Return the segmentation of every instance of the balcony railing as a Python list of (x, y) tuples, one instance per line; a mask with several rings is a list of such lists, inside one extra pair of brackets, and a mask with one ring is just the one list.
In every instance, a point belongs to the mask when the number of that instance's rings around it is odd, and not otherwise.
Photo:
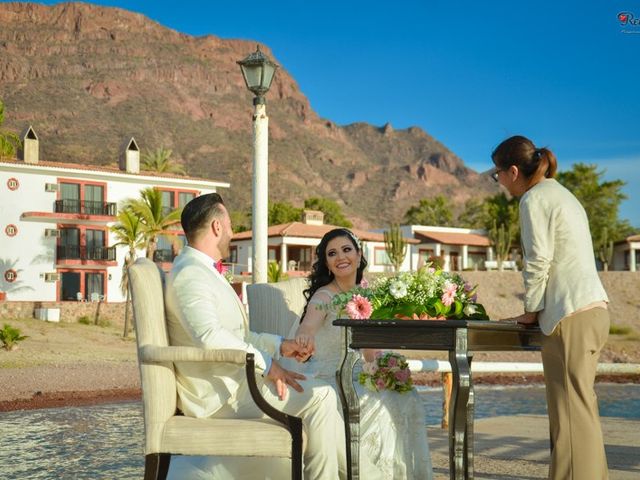
[(154, 262), (172, 262), (176, 255), (172, 249), (159, 249), (155, 251), (153, 257)]
[(117, 207), (116, 203), (108, 202), (71, 200), (69, 199), (55, 200), (55, 213), (71, 213), (93, 215), (115, 216), (117, 212)]
[(111, 261), (116, 261), (116, 251), (115, 247), (110, 247), (94, 246), (90, 247), (75, 245), (61, 245), (57, 247), (57, 260), (88, 260)]

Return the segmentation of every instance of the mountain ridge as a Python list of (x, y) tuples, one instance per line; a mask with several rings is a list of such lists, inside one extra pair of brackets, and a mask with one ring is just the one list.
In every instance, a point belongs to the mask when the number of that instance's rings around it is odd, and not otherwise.
[[(211, 35), (194, 37), (168, 28), (142, 15), (118, 8), (79, 3), (67, 3), (50, 6), (28, 3), (0, 3), (0, 95), (6, 106), (5, 128), (19, 131), (31, 123), (41, 139), (41, 156), (44, 160), (105, 165), (116, 164), (122, 139), (134, 136), (144, 152), (162, 146), (173, 149), (176, 160), (182, 162), (190, 175), (232, 183), (230, 191), (222, 193), (233, 210), (245, 210), (251, 205), (251, 191), (246, 186), (252, 167), (252, 95), (247, 91), (236, 62), (255, 49), (256, 42), (224, 39)], [(460, 158), (418, 126), (397, 130), (389, 124), (380, 127), (362, 123), (341, 126), (317, 115), (295, 80), (282, 65), (267, 96), (270, 144), (269, 188), (271, 201), (288, 201), (300, 207), (304, 199), (314, 196), (331, 198), (341, 204), (346, 215), (360, 228), (381, 227), (401, 217), (407, 209), (423, 198), (441, 194), (449, 196), (458, 207), (469, 198), (490, 195), (498, 190), (489, 179), (468, 168)], [(261, 50), (277, 62), (268, 46), (260, 44)]]

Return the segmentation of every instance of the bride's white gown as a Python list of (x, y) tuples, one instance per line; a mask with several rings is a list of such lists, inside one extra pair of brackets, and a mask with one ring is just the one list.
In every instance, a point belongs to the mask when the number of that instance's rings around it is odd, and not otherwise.
[[(354, 383), (360, 403), (360, 477), (367, 480), (382, 479), (432, 479), (432, 469), (426, 431), (424, 406), (416, 391), (401, 393), (391, 391), (373, 392), (366, 389), (356, 381)], [(331, 324), (337, 316), (329, 310), (321, 327), (315, 336), (315, 355), (299, 368), (304, 374), (322, 379), (336, 388), (335, 374), (342, 356), (341, 328)], [(308, 308), (331, 301), (333, 293), (326, 289), (320, 289), (314, 295)], [(295, 332), (296, 325), (292, 330), (291, 339)]]
[[(433, 479), (433, 475), (426, 432), (424, 407), (416, 391), (401, 393), (387, 391), (377, 392), (368, 391), (356, 381), (354, 385), (360, 402), (360, 478), (367, 480)], [(172, 456), (168, 480), (268, 479), (279, 480), (290, 476), (290, 462), (285, 459), (200, 457), (186, 457)], [(280, 363), (286, 368), (319, 378), (336, 388), (335, 374), (342, 356), (341, 328), (331, 325), (336, 316), (329, 311), (322, 326), (315, 336), (316, 352), (308, 362), (300, 364), (290, 359), (281, 359)], [(328, 289), (319, 289), (311, 300), (309, 308), (322, 303), (330, 302), (333, 295)], [(297, 321), (292, 327), (288, 338), (294, 338), (298, 325)]]

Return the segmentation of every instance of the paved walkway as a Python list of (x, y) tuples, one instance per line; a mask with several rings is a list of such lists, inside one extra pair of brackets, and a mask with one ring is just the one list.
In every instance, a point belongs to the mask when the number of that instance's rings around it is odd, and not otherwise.
[[(533, 479), (546, 479), (548, 474), (549, 448), (548, 420), (546, 416), (530, 415), (519, 415), (481, 419), (475, 421), (475, 455), (474, 462), (475, 478), (480, 480)], [(640, 480), (640, 421), (615, 418), (603, 417), (602, 424), (611, 480)], [(447, 432), (435, 426), (428, 428), (429, 441), (434, 468), (435, 480), (449, 479), (448, 450)]]

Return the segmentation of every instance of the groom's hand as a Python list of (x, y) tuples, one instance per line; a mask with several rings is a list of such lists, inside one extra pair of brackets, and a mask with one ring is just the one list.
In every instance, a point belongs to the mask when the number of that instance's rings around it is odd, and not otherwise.
[(307, 379), (304, 375), (285, 369), (274, 359), (273, 360), (267, 377), (275, 383), (277, 393), (280, 400), (284, 400), (286, 397), (288, 386), (292, 387), (299, 392), (303, 392), (303, 387), (296, 381)]
[(286, 339), (281, 342), (280, 351), (281, 356), (285, 357), (294, 358), (299, 362), (304, 362), (314, 353), (314, 349), (313, 345), (309, 346), (303, 346), (299, 344), (294, 340)]

